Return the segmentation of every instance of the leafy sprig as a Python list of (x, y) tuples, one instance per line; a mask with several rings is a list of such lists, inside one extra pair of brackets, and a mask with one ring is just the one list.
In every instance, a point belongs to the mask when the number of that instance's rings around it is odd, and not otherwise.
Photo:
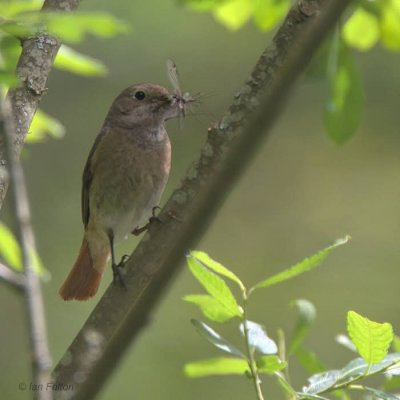
[[(281, 331), (278, 342), (269, 337), (264, 326), (248, 319), (248, 303), (254, 292), (285, 281), (316, 268), (335, 249), (347, 243), (350, 238), (347, 236), (287, 269), (277, 274), (263, 280), (248, 288), (236, 274), (202, 251), (191, 251), (187, 256), (187, 263), (190, 270), (208, 294), (186, 295), (183, 300), (198, 306), (205, 318), (212, 322), (221, 323), (231, 320), (238, 320), (238, 329), (243, 339), (242, 343), (234, 344), (206, 323), (195, 319), (190, 320), (197, 332), (216, 348), (225, 353), (225, 356), (205, 359), (188, 363), (183, 370), (188, 377), (195, 378), (213, 375), (240, 375), (251, 378), (258, 400), (263, 399), (261, 376), (265, 374), (275, 376), (287, 399), (327, 399), (326, 395), (333, 393), (337, 398), (350, 399), (349, 390), (361, 391), (382, 399), (399, 399), (386, 390), (376, 389), (360, 384), (365, 378), (376, 375), (383, 375), (387, 378), (400, 374), (400, 352), (387, 353), (394, 338), (391, 325), (387, 323), (381, 324), (370, 320), (353, 311), (349, 311), (347, 318), (348, 336), (341, 343), (347, 342), (346, 347), (357, 350), (361, 356), (351, 361), (341, 369), (327, 369), (322, 361), (303, 344), (314, 323), (317, 314), (314, 305), (305, 299), (296, 300), (292, 304), (299, 313), (288, 346)], [(311, 375), (307, 384), (300, 391), (293, 388), (290, 381), (288, 364), (291, 357), (296, 357), (300, 363)], [(235, 296), (228, 283), (233, 284), (238, 290), (240, 296)]]

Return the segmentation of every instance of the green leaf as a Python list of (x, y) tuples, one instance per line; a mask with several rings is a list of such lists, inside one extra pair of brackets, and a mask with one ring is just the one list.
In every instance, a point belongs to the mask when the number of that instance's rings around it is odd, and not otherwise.
[(267, 31), (273, 29), (283, 18), (286, 14), (290, 6), (290, 1), (286, 0), (252, 0), (253, 5), (254, 9), (254, 19), (257, 26), (262, 30)]
[(356, 379), (361, 376), (367, 376), (376, 374), (380, 372), (385, 372), (390, 367), (397, 364), (400, 360), (400, 353), (389, 353), (381, 362), (370, 365), (361, 357), (355, 359), (349, 362), (345, 367), (341, 369), (340, 374), (340, 381), (344, 381), (347, 382)]
[(220, 5), (214, 9), (214, 17), (227, 28), (233, 30), (237, 30), (240, 28), (249, 20), (253, 13), (253, 8), (251, 4), (248, 0), (230, 0), (224, 2)]
[(315, 374), (326, 370), (325, 364), (323, 364), (315, 353), (307, 349), (303, 345), (299, 345), (301, 346), (297, 347), (294, 353), (299, 362), (308, 373)]
[(331, 388), (335, 385), (338, 380), (340, 376), (340, 370), (330, 370), (320, 373), (314, 374), (308, 379), (309, 383), (308, 387), (303, 388), (303, 392), (307, 394), (317, 394), (327, 390)]
[[(256, 350), (262, 354), (273, 354), (277, 353), (278, 349), (276, 343), (271, 339), (267, 335), (263, 326), (257, 323), (247, 320), (245, 320), (247, 331), (248, 341), (251, 348)], [(239, 327), (241, 334), (245, 337), (245, 330), (244, 323), (241, 323)]]
[(98, 13), (98, 14), (77, 14), (47, 14), (46, 19), (45, 19), (49, 32), (59, 37), (64, 41), (75, 43), (80, 41), (84, 38), (85, 34), (90, 33), (97, 36), (109, 38), (126, 31), (126, 25), (109, 14)]
[(263, 373), (272, 374), (285, 368), (286, 366), (286, 362), (281, 361), (278, 356), (274, 355), (265, 355), (267, 356), (262, 356), (256, 360), (256, 364), (258, 371)]
[(297, 348), (301, 345), (305, 337), (306, 337), (315, 321), (316, 317), (316, 311), (315, 307), (312, 303), (307, 300), (303, 299), (298, 299), (292, 303), (297, 309), (299, 316), (296, 323), (291, 341), (289, 345), (288, 353), (289, 355), (295, 352)]
[(189, 255), (195, 258), (195, 259), (209, 269), (221, 275), (226, 277), (234, 282), (238, 284), (239, 287), (243, 290), (244, 286), (241, 280), (234, 273), (224, 266), (218, 262), (210, 258), (208, 254), (204, 252), (200, 251), (191, 251)]
[(188, 295), (183, 298), (184, 301), (198, 305), (206, 318), (215, 322), (222, 323), (227, 321), (231, 319), (236, 316), (231, 313), (216, 300), (212, 297), (208, 295)]
[(371, 49), (377, 42), (380, 36), (378, 20), (376, 16), (367, 11), (363, 7), (358, 7), (344, 25), (342, 29), (342, 36), (347, 45), (357, 48), (358, 50), (365, 51)]
[(189, 363), (184, 366), (184, 372), (187, 377), (195, 378), (213, 375), (244, 375), (249, 369), (247, 361), (243, 359), (235, 358), (221, 357), (219, 358), (213, 358), (190, 363)]
[(387, 49), (395, 51), (400, 51), (400, 0), (388, 0), (381, 3), (381, 16), (380, 20), (381, 38), (383, 44)]
[(245, 358), (242, 352), (239, 350), (214, 330), (206, 324), (198, 320), (192, 319), (191, 322), (199, 334), (208, 341), (221, 350), (233, 355)]
[(0, 222), (0, 254), (1, 256), (7, 264), (7, 265), (20, 272), (23, 270), (21, 252), (20, 247), (15, 237), (6, 225)]
[(399, 396), (384, 392), (383, 391), (372, 388), (365, 386), (363, 386), (363, 389), (368, 392), (373, 394), (375, 398), (383, 400), (399, 400), (400, 398)]
[[(14, 269), (19, 272), (23, 272), (23, 267), (21, 250), (17, 240), (14, 235), (7, 226), (0, 222), (0, 255), (4, 260), (8, 266)], [(50, 276), (49, 272), (45, 269), (41, 260), (38, 254), (31, 249), (30, 250), (30, 256), (32, 259), (33, 266), (33, 270), (44, 280), (48, 280)]]
[(27, 136), (26, 141), (30, 143), (35, 143), (44, 141), (48, 136), (58, 139), (63, 138), (65, 131), (65, 129), (61, 123), (41, 110), (37, 110), (34, 117), (30, 127), (29, 132)]
[(328, 70), (329, 94), (325, 106), (324, 120), (325, 126), (330, 137), (336, 144), (341, 144), (350, 139), (354, 134), (360, 123), (363, 106), (363, 89), (360, 76), (351, 53), (341, 40), (338, 35), (336, 40), (334, 40), (329, 61)]
[(0, 2), (0, 15), (4, 18), (13, 18), (19, 14), (24, 13), (31, 11), (39, 10), (44, 2), (40, 0), (27, 0), (29, 1), (24, 1)]
[(334, 244), (305, 259), (291, 267), (267, 279), (260, 282), (253, 287), (249, 290), (249, 294), (256, 289), (268, 287), (295, 277), (304, 273), (320, 265), (323, 260), (336, 248), (345, 244), (350, 240), (350, 236), (346, 236), (346, 237), (336, 240)]
[(98, 60), (82, 54), (65, 45), (62, 45), (59, 50), (55, 59), (54, 66), (59, 69), (68, 71), (77, 74), (85, 76), (104, 76), (107, 72), (107, 68), (102, 62)]
[(25, 29), (26, 33), (20, 31), (19, 36), (25, 36), (33, 31), (44, 30), (48, 33), (56, 36), (63, 41), (75, 43), (81, 41), (86, 34), (92, 34), (101, 37), (109, 38), (128, 31), (126, 24), (107, 13), (99, 13), (79, 12), (67, 13), (47, 12), (39, 11), (25, 14), (19, 18), (19, 24), (10, 25), (12, 29)]
[(241, 317), (243, 313), (232, 293), (228, 286), (226, 285), (225, 281), (207, 268), (196, 258), (189, 254), (187, 257), (187, 261), (189, 268), (193, 274), (211, 296), (220, 303), (220, 305), (226, 309), (226, 312), (233, 316)]
[(389, 347), (393, 339), (393, 332), (391, 324), (387, 323), (380, 323), (374, 322), (353, 311), (349, 311), (347, 315), (347, 327), (348, 333), (352, 341), (355, 345), (360, 355), (369, 365), (376, 363), (378, 363), (384, 359), (388, 352)]

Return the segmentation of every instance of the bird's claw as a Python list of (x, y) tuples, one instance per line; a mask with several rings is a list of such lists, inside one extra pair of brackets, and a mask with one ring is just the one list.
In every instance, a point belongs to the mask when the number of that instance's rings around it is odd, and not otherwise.
[(147, 224), (142, 227), (136, 227), (131, 233), (136, 236), (140, 235), (141, 233), (145, 231), (149, 228), (151, 224), (155, 222), (162, 223), (161, 219), (156, 215), (156, 210), (158, 209), (162, 210), (161, 209), (159, 206), (155, 206), (152, 210), (152, 215), (149, 219)]
[(128, 255), (124, 255), (118, 264), (113, 263), (112, 265), (113, 277), (113, 283), (116, 284), (118, 283), (121, 287), (126, 288), (126, 287), (123, 276), (121, 272), (121, 270), (125, 265), (126, 261), (129, 257)]

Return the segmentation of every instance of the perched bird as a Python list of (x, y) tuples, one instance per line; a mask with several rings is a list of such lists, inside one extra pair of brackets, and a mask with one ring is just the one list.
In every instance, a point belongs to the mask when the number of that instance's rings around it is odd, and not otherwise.
[(59, 292), (63, 300), (86, 300), (95, 295), (108, 260), (111, 254), (114, 279), (119, 278), (119, 265), (115, 263), (114, 244), (124, 238), (130, 233), (140, 232), (139, 226), (145, 223), (151, 215), (154, 207), (158, 205), (169, 175), (171, 158), (171, 147), (168, 135), (164, 125), (165, 121), (183, 114), (186, 104), (192, 100), (186, 93), (183, 97), (177, 92), (169, 94), (167, 89), (155, 84), (145, 83), (128, 87), (115, 99), (91, 150), (83, 174), (82, 197), (82, 216), (84, 227), (84, 237), (77, 259)]

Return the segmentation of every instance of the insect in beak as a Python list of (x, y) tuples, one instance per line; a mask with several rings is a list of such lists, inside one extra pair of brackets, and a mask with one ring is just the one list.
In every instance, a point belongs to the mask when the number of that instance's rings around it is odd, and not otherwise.
[(185, 117), (185, 109), (186, 105), (194, 101), (194, 99), (190, 93), (186, 92), (182, 94), (179, 80), (177, 67), (175, 63), (169, 58), (166, 63), (168, 77), (173, 88), (174, 89), (174, 93), (172, 97), (176, 100), (178, 106), (179, 118), (179, 124), (182, 129), (183, 125), (183, 121)]

